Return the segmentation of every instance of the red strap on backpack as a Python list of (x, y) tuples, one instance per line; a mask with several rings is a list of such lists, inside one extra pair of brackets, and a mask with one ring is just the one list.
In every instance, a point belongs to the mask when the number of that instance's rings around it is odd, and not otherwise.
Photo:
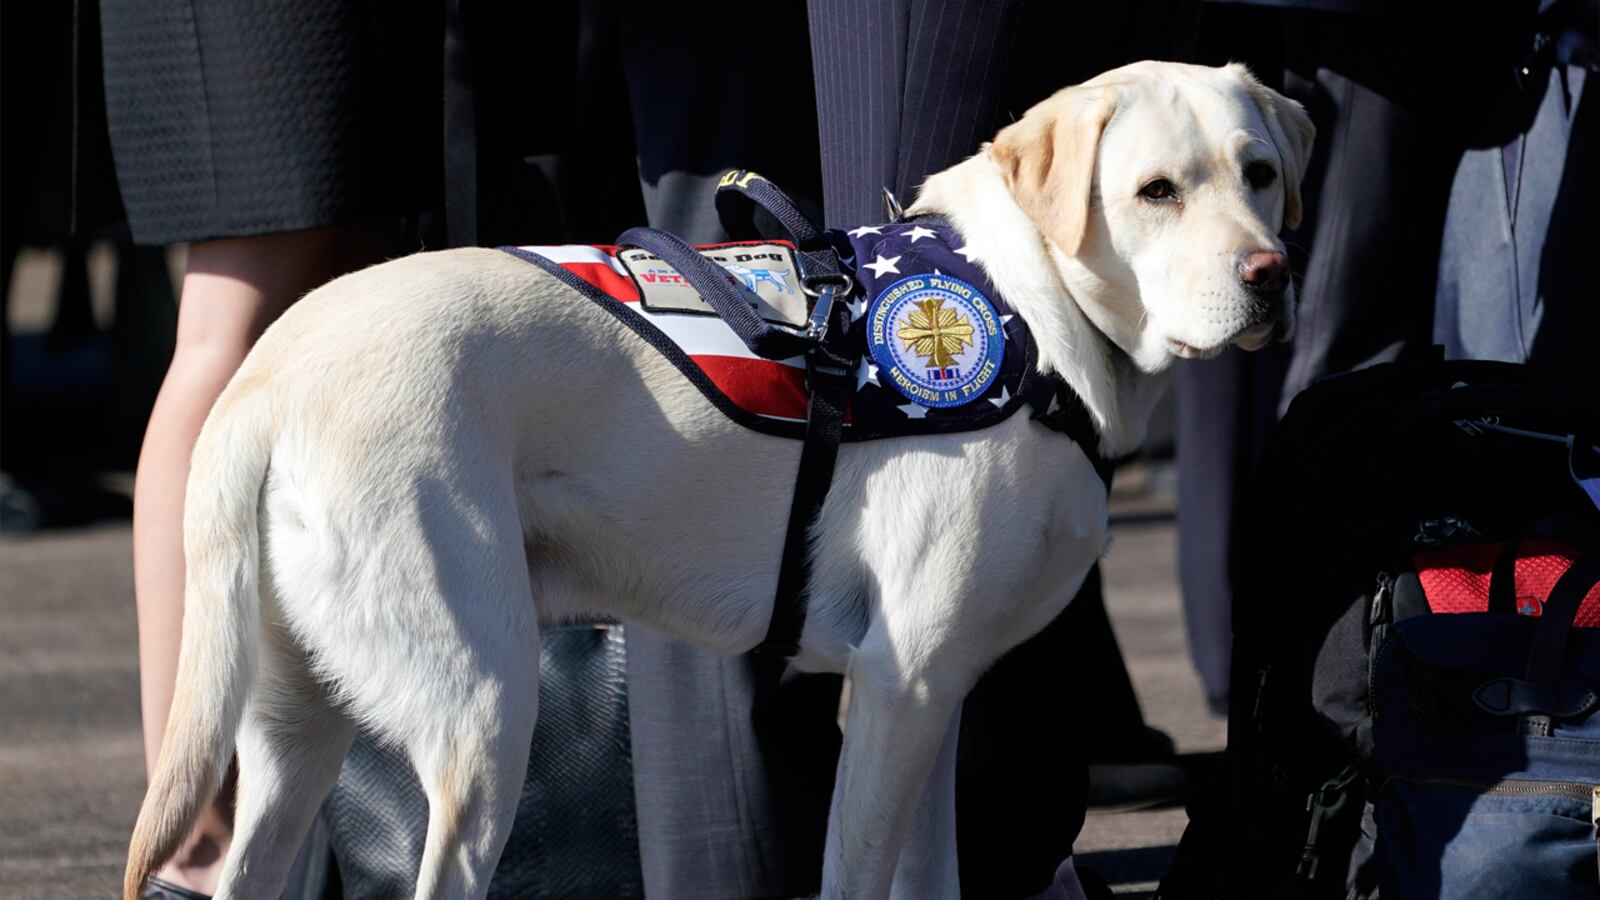
[[(1522, 615), (1540, 616), (1553, 587), (1582, 554), (1562, 540), (1551, 538), (1528, 538), (1517, 542), (1487, 543), (1444, 546), (1418, 551), (1413, 556), (1413, 563), (1432, 613), (1461, 613), (1489, 611), (1497, 561), (1507, 552), (1515, 552), (1513, 585), (1510, 590), (1515, 612)], [(1600, 584), (1586, 593), (1574, 622), (1575, 627), (1600, 627)]]

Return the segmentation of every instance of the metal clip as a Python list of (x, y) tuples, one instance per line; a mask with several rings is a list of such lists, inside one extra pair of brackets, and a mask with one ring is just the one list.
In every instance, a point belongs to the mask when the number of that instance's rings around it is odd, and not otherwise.
[(813, 307), (806, 331), (807, 336), (819, 342), (825, 338), (832, 315), (836, 293), (835, 286), (826, 283), (815, 295), (817, 300)]
[(1315, 880), (1320, 862), (1320, 852), (1318, 846), (1322, 824), (1336, 815), (1342, 810), (1348, 798), (1348, 787), (1359, 775), (1359, 769), (1353, 763), (1308, 796), (1306, 809), (1312, 814), (1306, 840), (1295, 875), (1307, 881)]
[(813, 297), (820, 297), (823, 290), (831, 289), (839, 296), (848, 296), (853, 292), (855, 285), (854, 279), (848, 274), (842, 272), (835, 275), (821, 275), (813, 277), (802, 277), (801, 286), (803, 293)]
[(888, 224), (897, 224), (904, 221), (905, 216), (903, 207), (890, 189), (886, 185), (882, 190), (882, 200)]

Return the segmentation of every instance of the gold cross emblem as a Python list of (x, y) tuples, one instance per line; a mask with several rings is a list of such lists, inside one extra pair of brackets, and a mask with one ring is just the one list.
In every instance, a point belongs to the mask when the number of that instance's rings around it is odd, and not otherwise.
[(897, 336), (906, 343), (907, 350), (925, 358), (930, 368), (948, 368), (955, 364), (954, 355), (960, 352), (964, 345), (971, 345), (975, 327), (957, 309), (943, 309), (943, 300), (936, 298), (915, 302), (916, 310), (910, 313), (897, 332)]

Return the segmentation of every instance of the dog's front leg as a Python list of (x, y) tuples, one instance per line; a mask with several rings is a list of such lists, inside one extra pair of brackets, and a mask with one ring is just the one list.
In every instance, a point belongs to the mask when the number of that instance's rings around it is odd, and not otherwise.
[(822, 897), (828, 900), (878, 900), (889, 896), (902, 846), (908, 834), (921, 789), (929, 780), (944, 737), (968, 685), (966, 678), (946, 678), (918, 664), (921, 654), (898, 655), (881, 626), (873, 628), (849, 662), (850, 697), (844, 741), (829, 819)]
[(891, 895), (892, 900), (959, 900), (960, 890), (957, 854), (955, 780), (961, 715), (959, 706), (951, 717), (931, 773), (924, 785), (914, 815), (910, 831), (902, 848), (895, 873)]

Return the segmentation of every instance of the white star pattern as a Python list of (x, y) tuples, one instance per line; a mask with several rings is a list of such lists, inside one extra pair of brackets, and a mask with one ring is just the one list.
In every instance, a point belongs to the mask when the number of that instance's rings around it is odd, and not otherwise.
[(852, 320), (860, 319), (865, 313), (869, 305), (869, 301), (863, 296), (857, 296), (856, 298), (848, 302), (847, 305), (851, 313)]
[(849, 236), (854, 237), (861, 237), (870, 234), (882, 234), (882, 230), (880, 226), (862, 226), (848, 232)]
[(923, 406), (913, 403), (909, 403), (898, 407), (909, 419), (921, 419), (925, 418), (929, 410)]
[(910, 238), (910, 242), (914, 243), (918, 240), (925, 237), (931, 238), (936, 236), (936, 232), (922, 226), (918, 225), (903, 233)]
[(878, 379), (878, 366), (867, 360), (863, 360), (857, 370), (857, 393), (869, 382), (878, 387), (882, 386)]
[(1008, 325), (1012, 318), (1014, 318), (1014, 314), (1005, 314), (1000, 317), (1001, 319), (1002, 326)]
[(1052, 395), (1050, 403), (1047, 408), (1046, 413), (1047, 415), (1051, 415), (1060, 412), (1061, 408), (1059, 399), (1059, 395)]
[(886, 259), (880, 254), (875, 262), (867, 264), (863, 267), (871, 270), (877, 277), (881, 278), (887, 274), (900, 274), (896, 264), (901, 260), (901, 255)]
[(990, 398), (989, 402), (993, 403), (997, 408), (1003, 408), (1011, 398), (1009, 394), (1007, 386), (1002, 385), (1002, 391), (1000, 396), (995, 398)]
[(967, 259), (970, 262), (975, 261), (975, 256), (967, 246), (952, 251)]

